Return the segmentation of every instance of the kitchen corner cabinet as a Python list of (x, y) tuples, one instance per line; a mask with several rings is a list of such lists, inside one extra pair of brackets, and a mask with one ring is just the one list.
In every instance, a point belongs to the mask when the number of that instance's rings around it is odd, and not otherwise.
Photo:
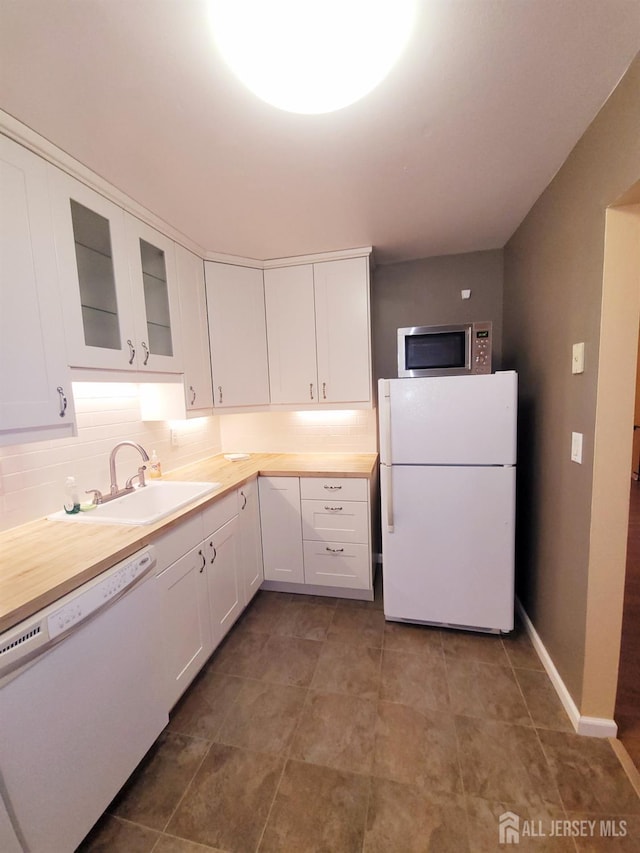
[(360, 257), (295, 266), (267, 269), (264, 274), (271, 400), (273, 404), (320, 404), (369, 402), (371, 398), (371, 362), (368, 258)]
[(243, 582), (244, 598), (245, 605), (250, 602), (261, 586), (264, 576), (261, 535), (260, 512), (258, 497), (258, 487), (257, 478), (244, 484), (239, 491), (239, 536), (240, 574)]
[(67, 361), (47, 179), (47, 165), (42, 159), (4, 136), (0, 136), (0, 332), (0, 360), (3, 366), (0, 376), (0, 445), (74, 436), (75, 428), (70, 376)]
[(263, 270), (215, 262), (205, 261), (206, 296), (209, 327), (211, 362), (215, 408), (220, 408), (265, 405), (269, 403), (269, 386), (263, 278)]
[(259, 477), (259, 487), (266, 588), (287, 591), (341, 595), (372, 600), (371, 483), (366, 478)]
[(183, 351), (184, 381), (185, 403), (187, 416), (199, 416), (209, 413), (213, 406), (212, 385), (210, 361), (203, 260), (176, 243), (175, 248), (176, 272), (179, 290)]
[(125, 370), (181, 372), (179, 309), (173, 243), (90, 188), (50, 164), (49, 181), (59, 275), (61, 283), (68, 356), (72, 367)]

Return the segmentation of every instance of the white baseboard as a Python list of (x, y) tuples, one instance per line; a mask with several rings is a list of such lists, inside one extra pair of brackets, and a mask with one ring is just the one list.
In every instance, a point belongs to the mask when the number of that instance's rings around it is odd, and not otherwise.
[(536, 630), (519, 600), (516, 597), (516, 607), (534, 647), (565, 709), (576, 732), (582, 735), (595, 737), (612, 738), (617, 737), (617, 725), (613, 719), (584, 716), (580, 714), (579, 710), (569, 692)]

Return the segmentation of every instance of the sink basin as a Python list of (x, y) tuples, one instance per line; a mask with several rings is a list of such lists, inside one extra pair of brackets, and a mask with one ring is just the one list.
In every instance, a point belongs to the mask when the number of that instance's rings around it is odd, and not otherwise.
[(67, 514), (62, 510), (49, 516), (49, 520), (92, 523), (142, 525), (154, 523), (221, 487), (221, 482), (173, 482), (163, 481), (149, 483), (143, 488), (135, 490), (120, 497), (91, 509), (74, 514)]

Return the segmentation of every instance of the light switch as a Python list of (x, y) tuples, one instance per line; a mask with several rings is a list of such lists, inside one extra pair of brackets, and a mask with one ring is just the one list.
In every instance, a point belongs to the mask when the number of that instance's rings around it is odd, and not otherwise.
[(584, 372), (584, 342), (583, 342), (573, 344), (572, 353), (572, 374), (580, 374)]
[(582, 464), (583, 435), (582, 433), (572, 432), (571, 451), (571, 461)]
[(461, 291), (461, 299), (466, 300), (470, 299), (471, 294), (471, 290), (469, 289), (464, 289), (462, 290)]

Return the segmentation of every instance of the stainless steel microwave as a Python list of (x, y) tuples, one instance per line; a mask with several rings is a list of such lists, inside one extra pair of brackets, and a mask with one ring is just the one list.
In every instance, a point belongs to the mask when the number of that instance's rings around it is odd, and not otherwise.
[(492, 322), (483, 322), (449, 325), (424, 326), (400, 328), (397, 333), (398, 351), (398, 377), (411, 377), (484, 374), (492, 372)]

